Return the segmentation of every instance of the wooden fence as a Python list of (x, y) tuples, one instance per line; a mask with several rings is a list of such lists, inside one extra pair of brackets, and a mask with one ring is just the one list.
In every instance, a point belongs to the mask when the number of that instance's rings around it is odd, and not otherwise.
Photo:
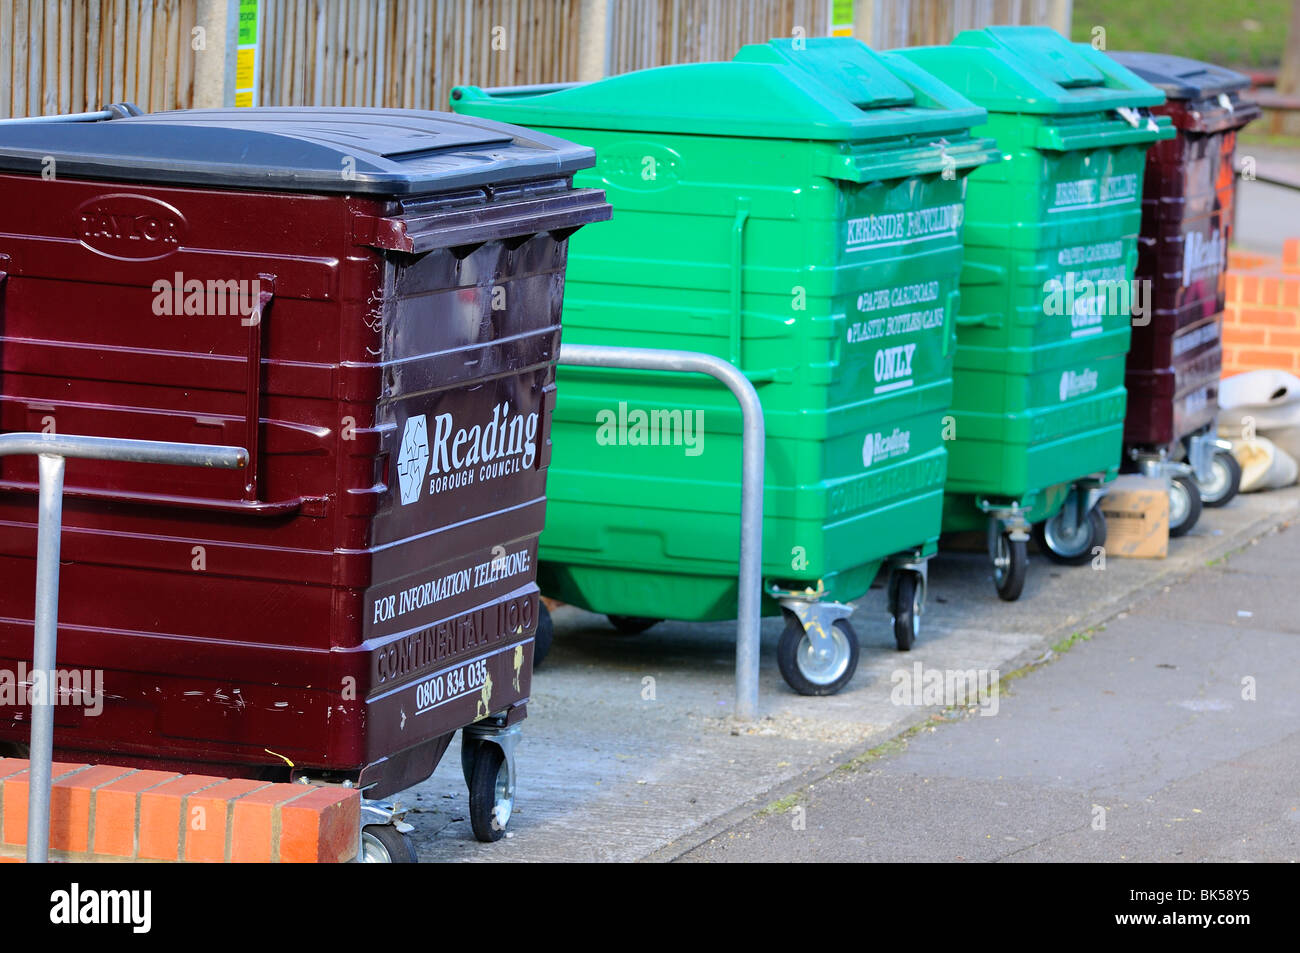
[[(369, 105), (446, 108), (451, 87), (461, 83), (489, 86), (578, 80), (579, 0), (391, 0), (264, 0), (265, 33), (261, 103), (283, 105)], [(765, 41), (773, 36), (789, 36), (797, 25), (810, 36), (828, 33), (829, 5), (821, 0), (614, 0), (609, 25), (609, 71), (618, 73), (667, 63), (729, 58), (742, 43)]]
[(876, 49), (887, 49), (905, 46), (944, 44), (962, 30), (980, 28), (993, 24), (1046, 24), (1068, 33), (1072, 6), (1069, 0), (948, 0), (942, 3), (931, 0), (873, 0), (870, 37), (860, 37)]
[(830, 4), (824, 0), (752, 0), (745, 2), (730, 0), (615, 0), (610, 35), (610, 73), (618, 73), (674, 63), (730, 59), (742, 44), (766, 41), (774, 37), (791, 37), (797, 28), (806, 36), (824, 36), (830, 34)]
[(174, 109), (191, 102), (194, 67), (190, 33), (194, 26), (197, 0), (0, 0), (0, 117), (35, 115), (94, 110), (109, 102), (132, 101), (150, 109)]
[[(262, 0), (260, 103), (264, 105), (342, 105), (447, 108), (449, 90), (456, 84), (501, 85), (577, 80), (583, 0)], [(0, 0), (0, 117), (92, 110), (115, 101), (132, 101), (149, 111), (193, 106), (196, 57), (213, 54), (195, 50), (192, 34), (206, 0)], [(831, 0), (608, 0), (606, 62), (613, 73), (671, 63), (729, 58), (741, 44), (802, 32), (809, 37), (831, 33)], [(878, 48), (947, 41), (958, 29), (996, 22), (1049, 22), (1069, 0), (859, 0), (869, 4), (871, 43)]]
[(485, 86), (562, 81), (576, 78), (579, 0), (387, 0), (263, 0), (264, 33), (260, 102), (265, 105), (348, 105), (446, 109), (451, 87), (465, 81)]

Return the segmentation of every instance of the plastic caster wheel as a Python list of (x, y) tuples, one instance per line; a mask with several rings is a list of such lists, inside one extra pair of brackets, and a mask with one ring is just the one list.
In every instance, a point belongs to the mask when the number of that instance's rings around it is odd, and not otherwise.
[(388, 824), (366, 825), (362, 830), (360, 861), (366, 863), (417, 863), (418, 859), (414, 845), (410, 837)]
[(994, 581), (998, 596), (1005, 601), (1016, 601), (1022, 593), (1026, 575), (1028, 558), (1026, 540), (1012, 540), (1009, 531), (998, 534), (995, 556), (993, 561)]
[(620, 634), (629, 635), (640, 634), (662, 621), (662, 619), (611, 614), (606, 616), (610, 623)]
[(1202, 500), (1195, 481), (1190, 476), (1177, 476), (1171, 479), (1169, 492), (1170, 500), (1169, 533), (1171, 538), (1180, 537), (1187, 534), (1196, 524), (1202, 511)]
[(1044, 522), (1035, 524), (1033, 528), (1034, 537), (1039, 547), (1050, 560), (1060, 565), (1081, 565), (1092, 559), (1095, 547), (1104, 546), (1107, 534), (1105, 518), (1097, 507), (1092, 507), (1085, 519), (1076, 523), (1073, 533), (1067, 533), (1063, 526), (1063, 514), (1059, 512)]
[(534, 671), (543, 663), (551, 648), (554, 633), (551, 615), (544, 602), (538, 599), (539, 613), (538, 625), (534, 639), (533, 667)]
[(515, 792), (510, 782), (509, 771), (504, 752), (498, 745), (488, 742), (479, 742), (472, 753), (473, 762), (469, 783), (469, 811), (472, 829), (476, 839), (485, 843), (498, 841), (504, 836), (513, 810)]
[(891, 612), (896, 646), (899, 651), (910, 651), (919, 636), (921, 622), (923, 590), (917, 574), (912, 572), (900, 572), (893, 588)]
[(1211, 478), (1203, 482), (1197, 480), (1197, 485), (1203, 506), (1215, 508), (1223, 506), (1233, 499), (1239, 491), (1242, 472), (1240, 464), (1230, 451), (1217, 450), (1211, 459)]
[(787, 615), (786, 626), (778, 644), (778, 664), (782, 675), (789, 686), (800, 695), (823, 696), (837, 693), (853, 678), (859, 659), (859, 646), (856, 634), (846, 620), (838, 620), (832, 625), (830, 647), (823, 655), (817, 652), (800, 622), (792, 615)]

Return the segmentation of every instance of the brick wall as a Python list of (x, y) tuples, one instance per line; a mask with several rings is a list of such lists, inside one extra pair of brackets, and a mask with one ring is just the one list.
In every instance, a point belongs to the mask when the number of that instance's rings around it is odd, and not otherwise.
[[(360, 792), (340, 787), (262, 782), (99, 765), (54, 763), (50, 831), (51, 859), (78, 861), (291, 862), (345, 862), (357, 856), (360, 819)], [(0, 859), (22, 858), (25, 854), (29, 788), (28, 761), (0, 757)]]
[(1249, 370), (1274, 368), (1300, 374), (1300, 239), (1290, 239), (1285, 243), (1282, 258), (1236, 251), (1230, 254), (1227, 277), (1223, 337), (1224, 355), (1222, 377), (1228, 377)]

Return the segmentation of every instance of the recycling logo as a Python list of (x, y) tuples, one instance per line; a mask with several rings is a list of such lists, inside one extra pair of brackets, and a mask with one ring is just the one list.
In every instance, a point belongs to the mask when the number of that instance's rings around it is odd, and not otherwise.
[(415, 503), (419, 498), (421, 489), (429, 459), (426, 418), (423, 414), (407, 418), (397, 462), (397, 467), (402, 505)]

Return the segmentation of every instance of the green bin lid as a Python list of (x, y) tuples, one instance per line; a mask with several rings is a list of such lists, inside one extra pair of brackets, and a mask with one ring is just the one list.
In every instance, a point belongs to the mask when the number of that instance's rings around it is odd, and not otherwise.
[(858, 41), (827, 38), (800, 40), (807, 48), (795, 50), (791, 39), (744, 47), (733, 61), (664, 66), (619, 75), (589, 83), (548, 87), (454, 88), (451, 97), (453, 109), (531, 127), (609, 130), (774, 139), (862, 141), (964, 130), (984, 122), (988, 114), (906, 61), (875, 54)]
[(1075, 114), (1120, 108), (1151, 106), (1164, 103), (1164, 93), (1102, 52), (1082, 43), (1072, 43), (1049, 27), (1025, 26), (998, 26), (960, 32), (949, 46), (910, 48), (896, 51), (976, 103), (995, 113)]
[(765, 44), (753, 44), (742, 47), (732, 61), (780, 63), (800, 68), (860, 109), (866, 110), (914, 104), (915, 98), (911, 87), (892, 72), (880, 57), (859, 41), (848, 38), (813, 38), (796, 41), (791, 39), (774, 39)]

